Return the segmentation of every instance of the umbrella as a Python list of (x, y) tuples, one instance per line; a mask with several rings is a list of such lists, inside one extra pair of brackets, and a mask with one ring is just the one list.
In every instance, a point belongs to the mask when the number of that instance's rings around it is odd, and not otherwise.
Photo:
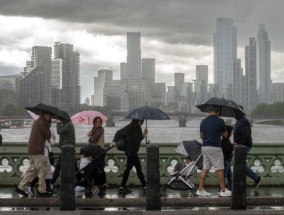
[(176, 147), (175, 151), (180, 154), (182, 154), (189, 157), (192, 161), (196, 161), (196, 166), (200, 169), (202, 168), (203, 160), (201, 156), (199, 160), (198, 158), (201, 153), (201, 150), (202, 144), (195, 140), (190, 140), (192, 141), (183, 141)]
[(241, 115), (246, 115), (237, 103), (232, 100), (230, 100), (223, 98), (213, 97), (196, 106), (198, 108), (203, 112), (208, 112), (212, 106), (213, 105), (214, 105), (218, 106), (220, 111), (219, 115), (221, 116), (228, 117), (235, 117)]
[[(133, 119), (142, 120), (146, 120), (146, 129), (147, 127), (147, 120), (170, 120), (170, 117), (165, 113), (161, 110), (157, 108), (148, 106), (146, 101), (146, 106), (135, 108), (131, 110), (127, 113), (126, 114), (124, 118), (127, 119)], [(147, 142), (147, 134), (145, 139), (147, 144), (151, 143), (149, 142), (151, 141)]]
[(89, 125), (93, 124), (93, 119), (96, 117), (100, 117), (102, 120), (102, 122), (106, 122), (107, 121), (107, 117), (103, 114), (101, 112), (95, 111), (93, 111), (89, 110), (91, 111), (82, 111), (75, 114), (71, 117), (71, 121), (75, 124), (84, 124)]
[(63, 121), (70, 121), (70, 118), (67, 112), (61, 110), (56, 107), (47, 105), (45, 104), (39, 103), (33, 107), (25, 107), (25, 109), (32, 112), (37, 115), (40, 115), (44, 113), (48, 113), (51, 114), (51, 118), (57, 119)]

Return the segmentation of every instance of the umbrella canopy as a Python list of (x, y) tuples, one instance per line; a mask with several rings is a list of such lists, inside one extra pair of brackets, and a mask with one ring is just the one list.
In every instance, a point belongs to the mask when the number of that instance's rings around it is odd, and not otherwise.
[(192, 141), (183, 141), (176, 147), (175, 151), (180, 154), (182, 154), (189, 157), (192, 161), (196, 161), (196, 165), (199, 169), (203, 167), (202, 166), (203, 160), (201, 156), (199, 160), (196, 160), (201, 153), (201, 150), (202, 144), (195, 140), (190, 140)]
[(35, 114), (38, 115), (40, 115), (44, 113), (48, 113), (51, 114), (51, 118), (57, 119), (63, 121), (70, 121), (70, 118), (67, 112), (61, 110), (56, 107), (47, 105), (45, 104), (39, 103), (33, 107), (25, 107), (26, 110), (30, 111)]
[(96, 117), (100, 117), (102, 120), (102, 122), (106, 122), (107, 121), (107, 117), (103, 114), (101, 112), (95, 111), (82, 111), (75, 114), (71, 117), (71, 121), (75, 124), (84, 124), (89, 125), (93, 124), (93, 119)]
[(161, 110), (157, 108), (148, 106), (146, 104), (146, 106), (135, 108), (131, 110), (126, 114), (124, 118), (126, 119), (130, 119), (147, 120), (170, 120), (170, 117), (165, 113)]
[(221, 116), (228, 117), (234, 117), (242, 115), (246, 115), (237, 103), (236, 104), (233, 100), (229, 100), (224, 98), (213, 97), (196, 106), (198, 108), (203, 112), (208, 112), (212, 106), (213, 105), (219, 106), (218, 107), (220, 111), (219, 115)]

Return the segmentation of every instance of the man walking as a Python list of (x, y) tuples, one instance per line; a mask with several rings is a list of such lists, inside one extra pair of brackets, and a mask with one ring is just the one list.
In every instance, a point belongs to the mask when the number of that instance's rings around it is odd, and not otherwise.
[(203, 167), (200, 176), (199, 187), (196, 193), (197, 196), (207, 196), (212, 194), (206, 192), (204, 188), (205, 180), (209, 170), (214, 167), (220, 188), (219, 196), (231, 196), (231, 192), (225, 188), (224, 173), (224, 160), (223, 153), (221, 147), (221, 136), (227, 137), (227, 133), (224, 120), (219, 117), (219, 109), (217, 105), (212, 105), (209, 110), (209, 116), (202, 120), (200, 127), (200, 137), (203, 141), (202, 151), (203, 159)]
[[(251, 149), (252, 145), (251, 128), (250, 122), (248, 120), (244, 115), (238, 114), (235, 118), (237, 121), (234, 128), (233, 132), (234, 142), (237, 145), (242, 145), (247, 147), (247, 155)], [(257, 174), (247, 165), (246, 166), (246, 170), (247, 176), (249, 176), (253, 181), (254, 179), (255, 188), (256, 188), (260, 185), (262, 178), (262, 177)], [(240, 105), (239, 105), (242, 110), (244, 108)]]
[(45, 180), (46, 174), (46, 159), (44, 153), (44, 149), (46, 140), (50, 140), (51, 134), (49, 127), (49, 122), (51, 119), (51, 115), (46, 112), (41, 114), (41, 116), (36, 120), (34, 122), (32, 126), (31, 132), (28, 145), (28, 151), (30, 162), (30, 166), (26, 171), (23, 178), (18, 186), (16, 187), (15, 192), (24, 196), (29, 196), (25, 191), (25, 189), (30, 180), (38, 176), (39, 180), (38, 192), (37, 195), (42, 196), (50, 197), (52, 194), (46, 191), (46, 184)]

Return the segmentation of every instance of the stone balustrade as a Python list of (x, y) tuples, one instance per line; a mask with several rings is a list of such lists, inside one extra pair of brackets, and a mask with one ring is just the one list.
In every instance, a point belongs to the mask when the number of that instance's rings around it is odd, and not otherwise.
[[(255, 172), (264, 177), (263, 184), (268, 185), (284, 185), (284, 144), (278, 144), (268, 143), (266, 144), (254, 144), (254, 145), (248, 157), (247, 163), (250, 165)], [(27, 152), (27, 143), (5, 143), (0, 148), (0, 185), (12, 185), (17, 184), (20, 180), (21, 176), (29, 164)], [(161, 184), (166, 183), (171, 178), (170, 173), (177, 162), (183, 162), (185, 156), (175, 152), (175, 149), (178, 143), (155, 143), (155, 145), (159, 146), (160, 158), (160, 174)], [(108, 183), (118, 185), (120, 184), (126, 160), (124, 153), (113, 148), (105, 155), (106, 163), (105, 169), (107, 176)], [(144, 174), (146, 174), (146, 145), (143, 143), (139, 153)], [(212, 169), (209, 174), (209, 176), (206, 180), (206, 184), (217, 185), (217, 181), (215, 177), (215, 171)], [(128, 183), (136, 185), (140, 183), (135, 173), (135, 169), (133, 169), (130, 175)], [(198, 173), (195, 173), (191, 178), (194, 183), (198, 183)], [(59, 148), (54, 145), (53, 150), (57, 159)], [(83, 143), (78, 143), (77, 145), (76, 152), (78, 153), (83, 145)], [(252, 180), (248, 179), (246, 183), (253, 184)], [(60, 184), (60, 179), (56, 181)]]

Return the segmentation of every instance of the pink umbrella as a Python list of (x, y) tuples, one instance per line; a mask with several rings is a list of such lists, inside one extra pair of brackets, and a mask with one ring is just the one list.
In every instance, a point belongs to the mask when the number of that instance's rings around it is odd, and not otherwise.
[(94, 117), (100, 117), (102, 120), (102, 122), (106, 122), (107, 121), (107, 117), (103, 114), (101, 112), (95, 111), (82, 111), (75, 114), (71, 117), (71, 121), (75, 124), (79, 124), (92, 125)]

